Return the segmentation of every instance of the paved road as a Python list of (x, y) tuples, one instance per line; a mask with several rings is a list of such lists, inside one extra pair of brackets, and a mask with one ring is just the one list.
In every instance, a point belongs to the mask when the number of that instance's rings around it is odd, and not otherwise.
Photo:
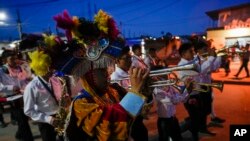
[[(201, 141), (229, 141), (229, 125), (232, 124), (250, 124), (250, 95), (249, 91), (250, 86), (242, 85), (225, 85), (223, 93), (219, 92), (218, 90), (214, 90), (215, 94), (215, 108), (217, 115), (226, 119), (227, 120), (224, 124), (224, 128), (215, 128), (213, 127), (208, 129), (218, 134), (214, 137), (201, 137)], [(145, 122), (149, 130), (150, 140), (151, 141), (157, 141), (157, 131), (156, 126), (157, 116), (154, 111), (154, 109), (153, 109), (150, 116), (149, 115), (149, 120), (145, 120)], [(3, 141), (15, 141), (14, 137), (16, 130), (16, 126), (9, 124), (8, 127), (4, 128), (0, 128), (0, 140)], [(181, 122), (187, 115), (187, 113), (184, 108), (183, 105), (178, 105), (177, 110), (177, 116)], [(36, 138), (35, 141), (40, 141), (38, 129), (36, 125), (31, 124), (33, 134)], [(185, 141), (189, 141), (190, 139), (190, 132), (186, 132), (182, 134), (185, 140)], [(9, 115), (10, 114), (6, 113), (4, 115), (7, 122), (9, 122)]]

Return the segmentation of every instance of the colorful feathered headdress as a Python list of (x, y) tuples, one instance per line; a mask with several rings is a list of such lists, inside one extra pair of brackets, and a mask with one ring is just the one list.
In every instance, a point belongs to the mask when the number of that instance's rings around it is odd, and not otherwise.
[(117, 56), (124, 46), (125, 42), (120, 36), (120, 33), (113, 18), (105, 12), (100, 10), (94, 17), (93, 21), (86, 20), (85, 18), (79, 18), (75, 16), (71, 17), (67, 11), (65, 11), (61, 14), (54, 16), (54, 19), (57, 23), (57, 27), (65, 30), (65, 34), (68, 40), (76, 39), (80, 42), (84, 44), (85, 54), (80, 64), (76, 68), (74, 73), (81, 76), (91, 69), (100, 68), (106, 68), (111, 66), (113, 67), (115, 63), (113, 59)]
[[(72, 67), (80, 61), (81, 60), (73, 57), (73, 53), (80, 49), (80, 44), (79, 44), (74, 40), (69, 41), (71, 42), (64, 42), (60, 37), (53, 35), (47, 36), (49, 35), (41, 35), (42, 38), (36, 38), (40, 40), (29, 40), (33, 42), (36, 47), (36, 51), (28, 53), (31, 61), (30, 64), (31, 69), (38, 75), (44, 75), (49, 72), (48, 71), (51, 66), (56, 70), (58, 71), (62, 71), (63, 73), (70, 74), (72, 70)], [(25, 44), (26, 43), (28, 43), (26, 38)]]

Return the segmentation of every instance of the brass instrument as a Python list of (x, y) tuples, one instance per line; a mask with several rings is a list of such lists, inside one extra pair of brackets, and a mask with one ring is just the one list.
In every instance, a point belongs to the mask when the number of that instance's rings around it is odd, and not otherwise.
[(203, 83), (191, 81), (190, 83), (193, 83), (195, 85), (205, 86), (207, 88), (205, 89), (193, 89), (193, 91), (206, 92), (210, 91), (209, 90), (209, 87), (213, 87), (218, 89), (222, 92), (224, 87), (224, 83), (221, 82), (217, 83)]
[[(226, 47), (226, 46), (220, 49), (219, 49), (215, 52), (217, 55), (218, 56), (223, 56), (228, 55), (227, 49), (234, 48), (235, 47), (240, 48), (238, 46), (232, 45), (233, 46)], [(209, 56), (210, 56), (210, 54), (206, 52), (206, 53), (201, 54), (201, 56), (206, 56), (204, 57)]]
[[(199, 72), (200, 68), (199, 70), (199, 65), (195, 63), (191, 63), (193, 64), (188, 64), (174, 67), (157, 70), (152, 71), (151, 70), (149, 75), (150, 77), (161, 76), (168, 75), (168, 80), (161, 80), (151, 83), (153, 84), (148, 87), (156, 87), (172, 85), (176, 84), (178, 81), (179, 80), (177, 76), (173, 71), (179, 71), (192, 70), (198, 72)], [(116, 80), (112, 80), (111, 83), (116, 83), (120, 81), (127, 80), (129, 80), (129, 76), (128, 76), (126, 77), (125, 77), (121, 79)]]
[(55, 116), (55, 117), (58, 121), (54, 127), (55, 127), (55, 131), (57, 132), (59, 136), (62, 136), (64, 133), (64, 127), (65, 123), (69, 110), (69, 108), (71, 101), (70, 97), (67, 94), (68, 92), (66, 84), (66, 80), (62, 77), (57, 77), (60, 81), (62, 85), (63, 89), (62, 92), (61, 97), (58, 103), (59, 107), (59, 109)]

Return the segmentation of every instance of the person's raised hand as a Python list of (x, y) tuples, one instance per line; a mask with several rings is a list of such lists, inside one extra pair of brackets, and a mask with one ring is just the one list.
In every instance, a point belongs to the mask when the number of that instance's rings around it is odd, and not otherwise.
[(131, 91), (135, 92), (136, 93), (140, 93), (140, 92), (145, 81), (149, 74), (149, 70), (142, 69), (138, 68), (130, 68), (129, 73), (130, 76), (129, 76), (131, 84)]

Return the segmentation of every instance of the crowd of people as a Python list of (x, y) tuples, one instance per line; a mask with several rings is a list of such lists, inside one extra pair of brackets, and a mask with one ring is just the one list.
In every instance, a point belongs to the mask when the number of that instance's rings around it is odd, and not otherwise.
[[(182, 128), (176, 115), (176, 105), (182, 103), (184, 104), (189, 116), (185, 121), (185, 127), (191, 131), (193, 141), (199, 141), (199, 134), (204, 134), (215, 137), (216, 133), (209, 132), (207, 118), (211, 114), (211, 122), (218, 124), (222, 124), (225, 120), (216, 116), (213, 106), (214, 98), (212, 88), (199, 85), (198, 83), (212, 84), (211, 73), (220, 67), (222, 57), (218, 56), (206, 40), (202, 40), (197, 37), (193, 37), (186, 43), (182, 43), (178, 51), (181, 58), (177, 66), (184, 66), (190, 64), (194, 64), (199, 66), (199, 71), (189, 70), (181, 70), (177, 72), (177, 79), (181, 84), (166, 85), (154, 87), (151, 87), (153, 82), (171, 80), (167, 75), (162, 75), (152, 76), (152, 71), (156, 72), (165, 68), (166, 64), (162, 65), (162, 61), (157, 57), (155, 48), (148, 48), (146, 57), (142, 59), (142, 49), (140, 45), (136, 44), (132, 46), (132, 52), (125, 43), (115, 25), (113, 18), (103, 11), (99, 11), (95, 17), (95, 21), (91, 22), (81, 18), (72, 18), (65, 10), (64, 13), (54, 17), (58, 27), (66, 30), (67, 42), (63, 41), (58, 36), (41, 36), (38, 38), (29, 38), (29, 41), (34, 41), (39, 44), (34, 44), (32, 51), (28, 53), (28, 60), (23, 60), (21, 55), (22, 49), (13, 51), (9, 50), (5, 50), (2, 55), (2, 63), (0, 71), (0, 104), (1, 108), (0, 115), (0, 127), (7, 127), (3, 117), (4, 105), (9, 104), (11, 108), (11, 120), (17, 123), (18, 129), (15, 136), (17, 140), (28, 141), (34, 141), (29, 124), (29, 120), (36, 121), (43, 141), (75, 141), (79, 140), (88, 141), (105, 141), (109, 140), (120, 141), (130, 140), (137, 141), (149, 141), (148, 130), (142, 120), (148, 120), (149, 112), (154, 103), (158, 114), (157, 125), (159, 141), (167, 141), (171, 138), (174, 141), (181, 141), (183, 138), (181, 134)], [(246, 66), (249, 61), (245, 59), (239, 72), (236, 76), (238, 76), (242, 68)], [(14, 99), (9, 99), (15, 95), (22, 95), (24, 98)], [(22, 42), (26, 42), (25, 38)]]

